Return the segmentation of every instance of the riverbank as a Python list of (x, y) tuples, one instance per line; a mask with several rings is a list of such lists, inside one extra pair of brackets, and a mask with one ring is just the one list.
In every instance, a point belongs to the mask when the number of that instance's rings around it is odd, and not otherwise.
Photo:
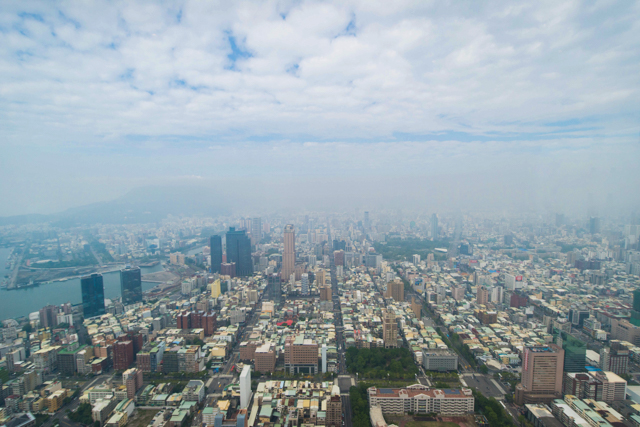
[[(30, 287), (8, 290), (0, 287), (0, 320), (11, 318), (25, 317), (32, 313), (49, 304), (58, 305), (69, 302), (73, 304), (78, 304), (82, 302), (80, 277), (75, 277)], [(119, 270), (103, 272), (105, 299), (113, 299), (121, 296), (121, 287)], [(160, 264), (150, 268), (141, 268), (142, 278), (142, 292), (148, 291), (157, 286), (162, 286), (162, 284), (146, 281), (146, 276), (151, 273), (155, 273), (164, 270)], [(96, 272), (95, 268), (92, 272)]]

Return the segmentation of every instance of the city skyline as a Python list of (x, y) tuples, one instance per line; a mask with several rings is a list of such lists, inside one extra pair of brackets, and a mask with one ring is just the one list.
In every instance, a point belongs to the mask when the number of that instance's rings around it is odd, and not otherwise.
[(84, 2), (0, 1), (0, 425), (23, 426), (360, 427), (428, 426), (479, 427), (640, 426), (640, 2), (597, 0), (454, 2), (411, 0), (238, 0), (96, 1)]

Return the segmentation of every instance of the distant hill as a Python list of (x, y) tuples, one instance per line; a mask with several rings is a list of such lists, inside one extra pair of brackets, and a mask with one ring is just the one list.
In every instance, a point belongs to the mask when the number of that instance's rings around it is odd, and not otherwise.
[(207, 188), (192, 186), (175, 186), (159, 187), (138, 188), (112, 201), (95, 203), (67, 210), (58, 214), (44, 215), (33, 214), (7, 217), (0, 217), (0, 225), (19, 225), (32, 223), (51, 222), (53, 226), (66, 227), (71, 227), (79, 225), (100, 223), (107, 224), (125, 224), (157, 222), (165, 218), (169, 215), (201, 216), (214, 216), (228, 213), (228, 209), (225, 205), (225, 197), (221, 197), (218, 191)]

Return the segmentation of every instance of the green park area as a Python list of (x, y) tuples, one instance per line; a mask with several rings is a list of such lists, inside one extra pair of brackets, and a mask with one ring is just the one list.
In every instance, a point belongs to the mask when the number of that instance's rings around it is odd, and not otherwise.
[(408, 380), (413, 381), (418, 370), (408, 349), (404, 348), (387, 349), (383, 348), (358, 349), (353, 346), (346, 351), (346, 363), (348, 371), (353, 374), (358, 373), (360, 378), (375, 379), (398, 380)]

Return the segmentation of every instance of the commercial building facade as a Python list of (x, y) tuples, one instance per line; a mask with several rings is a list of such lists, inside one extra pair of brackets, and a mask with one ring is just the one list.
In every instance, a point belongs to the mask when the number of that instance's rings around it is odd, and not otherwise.
[(553, 344), (542, 346), (525, 347), (523, 359), (522, 382), (516, 387), (515, 400), (520, 405), (527, 403), (548, 403), (555, 399), (559, 398), (562, 394), (564, 359), (564, 350), (558, 346)]
[(447, 350), (443, 351), (432, 351), (423, 350), (422, 363), (425, 370), (430, 371), (455, 371), (458, 367), (458, 355), (455, 353)]
[(226, 247), (227, 263), (235, 263), (235, 274), (240, 277), (251, 276), (253, 273), (253, 266), (251, 254), (251, 241), (244, 230), (235, 230), (235, 227), (230, 227), (229, 231), (226, 234)]
[(305, 339), (302, 334), (297, 336), (287, 336), (285, 343), (285, 370), (290, 372), (292, 374), (303, 373), (318, 374), (318, 344), (309, 339)]

